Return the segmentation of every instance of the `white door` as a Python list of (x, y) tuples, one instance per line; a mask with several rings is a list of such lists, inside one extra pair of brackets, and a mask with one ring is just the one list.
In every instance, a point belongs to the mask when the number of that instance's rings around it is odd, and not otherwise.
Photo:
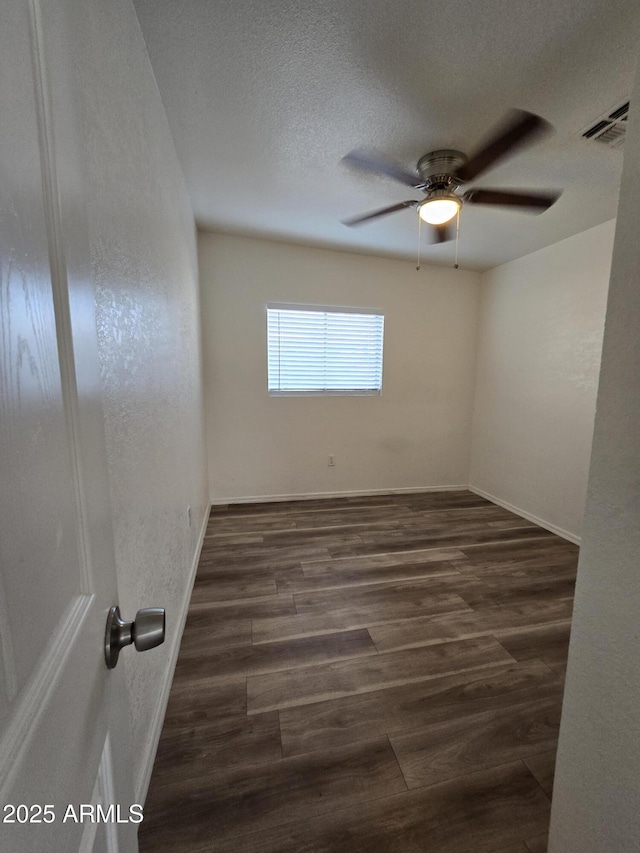
[[(85, 230), (81, 145), (74, 123), (74, 88), (80, 84), (66, 40), (72, 39), (71, 3), (39, 4), (38, 0), (0, 0), (0, 261), (0, 809), (0, 850), (4, 853), (131, 852), (137, 850), (135, 823), (118, 822), (105, 808), (110, 802), (120, 804), (120, 821), (129, 819), (133, 785), (127, 764), (129, 714), (122, 669), (107, 670), (103, 654), (106, 615), (117, 596), (101, 405), (89, 248)], [(93, 823), (87, 806), (100, 802), (114, 822)]]

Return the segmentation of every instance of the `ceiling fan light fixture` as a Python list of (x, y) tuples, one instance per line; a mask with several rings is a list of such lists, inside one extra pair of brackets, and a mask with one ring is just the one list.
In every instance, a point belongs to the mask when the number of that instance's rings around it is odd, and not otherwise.
[(444, 194), (433, 197), (427, 199), (418, 206), (418, 213), (422, 220), (432, 225), (439, 225), (444, 224), (454, 218), (458, 212), (461, 206), (461, 200), (452, 194)]

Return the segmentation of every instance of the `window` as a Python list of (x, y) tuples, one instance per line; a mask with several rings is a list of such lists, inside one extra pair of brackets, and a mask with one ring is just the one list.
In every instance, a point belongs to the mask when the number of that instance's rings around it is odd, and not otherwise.
[(268, 390), (270, 394), (335, 394), (372, 395), (381, 393), (384, 315), (365, 309), (280, 305), (267, 305), (268, 369)]

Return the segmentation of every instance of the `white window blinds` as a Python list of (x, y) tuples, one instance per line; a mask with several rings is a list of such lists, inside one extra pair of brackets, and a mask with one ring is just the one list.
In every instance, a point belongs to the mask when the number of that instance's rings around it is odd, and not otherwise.
[(363, 309), (331, 308), (314, 308), (268, 305), (267, 311), (268, 353), (268, 391), (273, 394), (379, 394), (382, 386), (382, 367), (384, 316)]

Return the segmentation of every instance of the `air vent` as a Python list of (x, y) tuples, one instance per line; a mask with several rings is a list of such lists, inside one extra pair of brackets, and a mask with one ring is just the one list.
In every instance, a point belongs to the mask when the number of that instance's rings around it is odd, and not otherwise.
[(626, 100), (601, 117), (580, 133), (582, 137), (590, 141), (594, 141), (611, 148), (622, 149), (624, 142), (630, 101)]

